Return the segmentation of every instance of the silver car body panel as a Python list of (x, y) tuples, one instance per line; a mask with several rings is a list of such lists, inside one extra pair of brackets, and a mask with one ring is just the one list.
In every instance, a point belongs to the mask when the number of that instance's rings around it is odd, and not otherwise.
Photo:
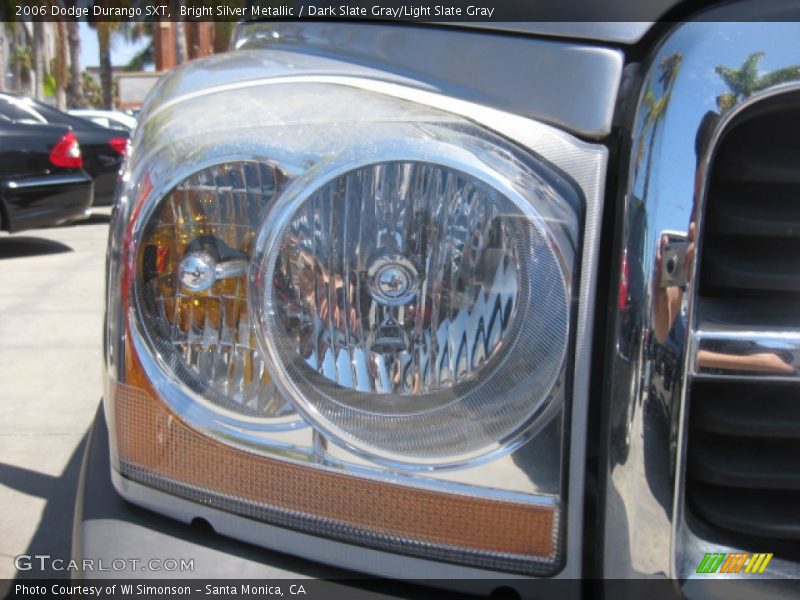
[[(586, 44), (497, 34), (489, 31), (339, 22), (265, 22), (241, 24), (231, 45), (238, 50), (267, 49), (279, 56), (281, 52), (297, 59), (296, 69), (337, 70), (343, 75), (401, 78), (417, 87), (422, 87), (461, 99), (550, 123), (583, 137), (600, 138), (610, 133), (624, 58), (619, 50)], [(235, 52), (228, 60), (226, 70), (208, 67), (210, 79), (199, 83), (206, 86), (221, 83), (221, 79), (252, 77), (256, 67), (252, 53), (242, 54), (237, 60)], [(271, 67), (261, 64), (262, 71)]]

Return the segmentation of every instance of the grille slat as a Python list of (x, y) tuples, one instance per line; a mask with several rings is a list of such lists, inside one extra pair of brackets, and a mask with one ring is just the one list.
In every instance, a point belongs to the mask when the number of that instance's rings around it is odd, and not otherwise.
[(718, 236), (729, 236), (764, 237), (768, 239), (777, 237), (800, 238), (800, 185), (793, 185), (777, 183), (765, 183), (749, 181), (730, 185), (721, 185), (715, 203), (709, 206), (708, 222), (713, 223), (712, 232)]
[(800, 539), (800, 522), (797, 518), (797, 508), (800, 504), (800, 492), (789, 492), (776, 496), (767, 496), (759, 490), (745, 490), (726, 488), (697, 484), (694, 489), (695, 509), (704, 519), (727, 529), (762, 538), (774, 538), (786, 540)]
[(794, 440), (752, 439), (743, 444), (740, 437), (701, 434), (695, 429), (695, 440), (693, 450), (688, 467), (693, 480), (723, 487), (768, 490), (800, 490), (800, 456), (793, 454), (797, 444)]
[(735, 393), (729, 388), (740, 388), (743, 383), (733, 382), (731, 383), (710, 383), (695, 389), (695, 393), (699, 393), (704, 401), (694, 403), (692, 410), (692, 426), (698, 435), (707, 434), (734, 435), (746, 438), (783, 438), (793, 440), (800, 440), (800, 399), (791, 396), (797, 393), (797, 387), (792, 385), (768, 386), (744, 384), (748, 389), (747, 394)]
[(711, 240), (705, 248), (704, 273), (703, 280), (704, 284), (719, 290), (727, 290), (729, 294), (737, 290), (746, 291), (756, 290), (766, 292), (800, 292), (800, 271), (797, 267), (800, 262), (800, 239), (789, 242), (779, 239), (737, 239), (729, 236), (719, 240)]

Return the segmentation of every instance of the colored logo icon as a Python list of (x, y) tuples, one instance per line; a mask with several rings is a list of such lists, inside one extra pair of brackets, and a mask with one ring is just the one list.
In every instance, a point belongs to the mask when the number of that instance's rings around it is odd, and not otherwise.
[(773, 557), (773, 553), (706, 553), (697, 568), (696, 573), (703, 574), (734, 574), (738, 573), (755, 574), (763, 574), (767, 566)]

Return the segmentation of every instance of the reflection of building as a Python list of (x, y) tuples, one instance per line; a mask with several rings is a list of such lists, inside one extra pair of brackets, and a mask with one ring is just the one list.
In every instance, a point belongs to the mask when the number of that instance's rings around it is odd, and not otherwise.
[(187, 60), (198, 58), (226, 50), (227, 40), (216, 34), (215, 23), (209, 22), (158, 22), (153, 32), (153, 53), (156, 71), (161, 71), (170, 69), (176, 66), (176, 35), (182, 27), (186, 41)]
[[(101, 85), (101, 70), (99, 66), (86, 66), (84, 70), (92, 79), (98, 87)], [(126, 68), (117, 66), (112, 68), (112, 79), (115, 79), (119, 76), (123, 74), (128, 72)]]
[[(162, 74), (158, 71), (130, 71), (124, 67), (112, 67), (112, 79), (115, 83), (114, 102), (114, 108), (122, 110), (140, 108), (147, 94)], [(98, 88), (101, 86), (100, 67), (90, 65), (85, 71), (92, 79)]]
[(129, 72), (120, 74), (116, 79), (118, 86), (117, 108), (122, 110), (140, 108), (146, 97), (161, 75), (161, 72)]

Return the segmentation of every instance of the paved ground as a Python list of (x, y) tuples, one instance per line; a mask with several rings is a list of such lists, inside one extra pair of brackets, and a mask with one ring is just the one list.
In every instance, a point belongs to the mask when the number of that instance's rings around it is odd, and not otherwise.
[(11, 236), (0, 231), (0, 508), (0, 579), (15, 577), (14, 557), (21, 554), (50, 554), (53, 558), (70, 556), (73, 504), (84, 438), (102, 394), (101, 371), (101, 342), (105, 252), (109, 213), (108, 209), (85, 222), (71, 226), (33, 230)]

